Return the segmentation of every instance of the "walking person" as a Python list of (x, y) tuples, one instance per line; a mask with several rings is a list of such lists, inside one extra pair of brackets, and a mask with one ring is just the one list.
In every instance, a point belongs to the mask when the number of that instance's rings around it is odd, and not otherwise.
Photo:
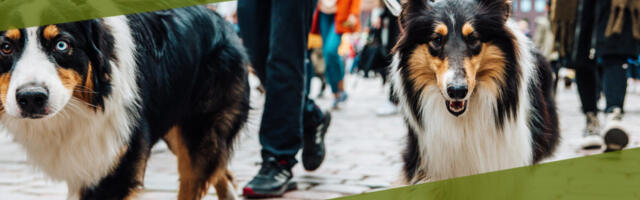
[(339, 104), (347, 100), (347, 95), (344, 89), (344, 79), (345, 73), (344, 64), (338, 52), (338, 48), (341, 43), (341, 34), (359, 31), (360, 27), (359, 17), (360, 13), (360, 0), (319, 0), (317, 8), (313, 18), (312, 28), (311, 32), (318, 33), (322, 36), (323, 44), (323, 55), (325, 60), (326, 70), (325, 72), (327, 80), (334, 95), (333, 109), (337, 109)]
[(258, 173), (243, 189), (243, 195), (247, 197), (275, 197), (282, 196), (284, 192), (297, 188), (295, 183), (291, 181), (293, 175), (291, 169), (298, 162), (295, 156), (302, 147), (302, 162), (305, 169), (314, 170), (318, 168), (323, 161), (325, 153), (324, 136), (330, 123), (331, 116), (329, 112), (322, 112), (316, 104), (305, 95), (305, 73), (305, 57), (312, 13), (316, 4), (313, 0), (238, 0), (238, 16), (240, 32), (244, 44), (247, 48), (252, 65), (265, 88), (266, 94), (264, 109), (259, 134), (259, 138), (261, 146), (262, 166)]
[[(627, 59), (632, 58), (640, 53), (640, 20), (637, 15), (631, 14), (640, 12), (640, 1), (632, 0), (583, 0), (578, 3), (582, 12), (578, 12), (576, 33), (574, 49), (569, 55), (569, 63), (576, 65), (576, 80), (583, 110), (586, 116), (587, 124), (584, 135), (583, 149), (599, 149), (604, 143), (606, 151), (613, 151), (623, 149), (628, 143), (628, 136), (626, 130), (620, 124), (623, 118), (627, 81)], [(598, 111), (597, 104), (601, 91), (606, 101), (606, 106), (604, 110), (606, 116), (604, 126), (600, 127), (600, 121), (597, 116)], [(566, 8), (559, 8), (561, 12), (566, 13)]]

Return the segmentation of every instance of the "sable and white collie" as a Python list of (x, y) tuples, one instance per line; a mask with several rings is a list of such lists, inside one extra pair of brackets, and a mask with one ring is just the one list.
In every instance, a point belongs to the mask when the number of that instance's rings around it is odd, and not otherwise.
[(29, 161), (53, 179), (67, 182), (70, 199), (123, 199), (131, 197), (142, 183), (146, 164), (152, 146), (162, 138), (177, 157), (180, 180), (178, 199), (200, 199), (207, 191), (210, 185), (214, 186), (220, 199), (236, 199), (227, 168), (234, 138), (247, 120), (249, 105), (248, 69), (245, 54), (239, 39), (231, 27), (220, 16), (202, 6), (178, 9), (22, 29), (0, 31), (0, 97), (2, 108), (0, 122), (26, 150)]
[(438, 1), (410, 0), (402, 6), (396, 0), (386, 0), (387, 6), (394, 12), (398, 14), (402, 32), (394, 51), (394, 60), (391, 67), (395, 90), (400, 100), (400, 105), (409, 129), (408, 144), (404, 156), (404, 176), (406, 183), (411, 184), (457, 177), (528, 165), (539, 161), (553, 152), (558, 140), (558, 122), (552, 92), (552, 79), (551, 72), (543, 57), (536, 53), (529, 39), (517, 29), (514, 23), (509, 20), (511, 3), (505, 0), (444, 0)]

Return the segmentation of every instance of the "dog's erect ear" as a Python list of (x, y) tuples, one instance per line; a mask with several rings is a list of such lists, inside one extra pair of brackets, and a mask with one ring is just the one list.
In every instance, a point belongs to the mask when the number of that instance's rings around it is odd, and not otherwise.
[(478, 0), (479, 3), (488, 9), (493, 12), (497, 12), (501, 13), (502, 16), (504, 21), (506, 22), (509, 17), (511, 16), (512, 12), (512, 0)]
[(409, 0), (404, 4), (402, 5), (403, 9), (398, 18), (399, 19), (400, 27), (402, 28), (409, 19), (418, 16), (423, 16), (427, 14), (430, 8), (429, 3), (432, 0)]
[(104, 107), (104, 96), (110, 93), (111, 89), (110, 79), (111, 75), (111, 70), (110, 61), (113, 57), (114, 47), (114, 37), (100, 19), (96, 19), (85, 21), (84, 27), (88, 45), (87, 48), (87, 52), (91, 65), (91, 69), (87, 72), (90, 77), (93, 84), (93, 89), (95, 93), (92, 104), (98, 107)]
[(428, 11), (428, 5), (431, 0), (407, 0), (406, 6), (405, 7), (405, 11), (408, 13), (425, 12), (427, 9)]

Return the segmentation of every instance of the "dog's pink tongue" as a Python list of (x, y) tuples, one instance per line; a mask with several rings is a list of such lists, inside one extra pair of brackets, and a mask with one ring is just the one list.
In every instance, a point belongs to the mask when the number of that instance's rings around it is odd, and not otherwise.
[(464, 104), (464, 102), (462, 101), (452, 101), (450, 104), (451, 107), (455, 109), (459, 109), (463, 108)]

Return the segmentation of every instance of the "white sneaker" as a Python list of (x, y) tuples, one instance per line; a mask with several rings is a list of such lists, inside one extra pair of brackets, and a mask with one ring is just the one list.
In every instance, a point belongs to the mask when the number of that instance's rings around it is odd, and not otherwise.
[(616, 151), (621, 150), (627, 146), (629, 139), (628, 133), (622, 125), (622, 120), (623, 116), (621, 108), (614, 108), (611, 113), (606, 114), (606, 124), (603, 132), (604, 134), (604, 141), (606, 145), (606, 149), (605, 152)]
[(601, 130), (599, 120), (596, 113), (590, 112), (586, 112), (586, 126), (583, 132), (583, 137), (581, 142), (581, 146), (583, 150), (590, 150), (601, 149), (604, 145), (604, 141), (600, 134)]
[(396, 105), (389, 101), (386, 101), (385, 104), (377, 109), (376, 110), (376, 114), (379, 116), (386, 116), (393, 115), (398, 113), (398, 110)]

